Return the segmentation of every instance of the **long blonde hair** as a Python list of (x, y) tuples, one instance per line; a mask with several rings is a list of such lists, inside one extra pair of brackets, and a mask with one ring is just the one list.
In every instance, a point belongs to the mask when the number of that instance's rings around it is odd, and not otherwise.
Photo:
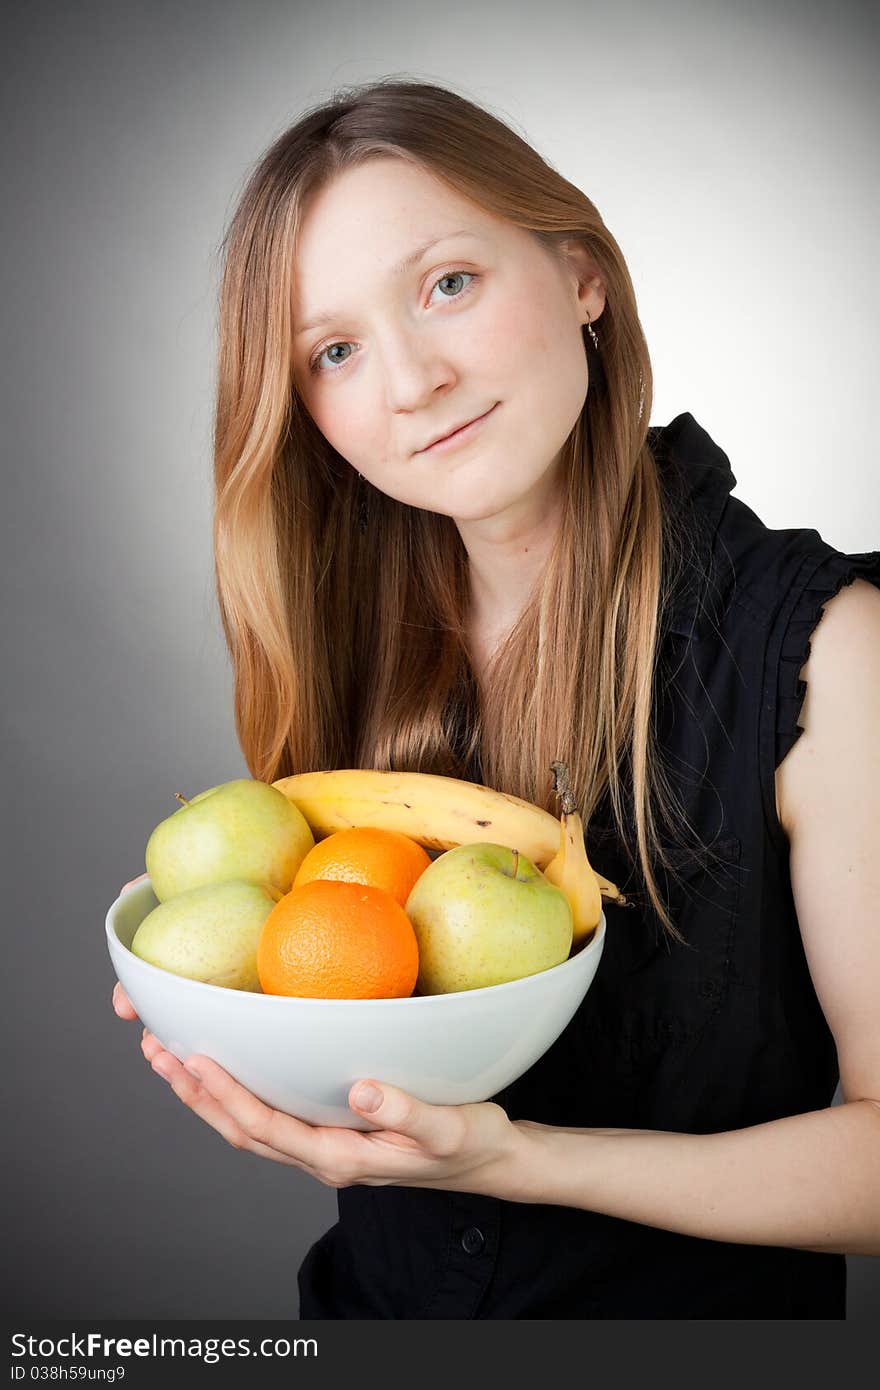
[[(549, 764), (564, 760), (586, 825), (606, 792), (623, 844), (634, 820), (637, 852), (647, 891), (665, 929), (680, 940), (658, 892), (651, 859), (664, 857), (657, 816), (671, 829), (682, 821), (653, 741), (652, 712), (660, 616), (680, 564), (681, 540), (664, 508), (657, 467), (648, 440), (653, 375), (632, 284), (620, 249), (592, 202), (500, 119), (449, 89), (423, 82), (385, 79), (342, 91), (307, 113), (273, 142), (251, 172), (224, 238), (214, 445), (216, 582), (222, 622), (233, 665), (236, 729), (251, 776), (269, 782), (299, 771), (346, 767), (409, 769), (463, 777), (477, 755), (485, 783), (559, 812)], [(297, 396), (292, 373), (292, 253), (309, 199), (339, 171), (377, 157), (410, 159), (489, 211), (532, 233), (551, 254), (572, 238), (588, 250), (606, 290), (599, 354), (584, 335), (591, 379), (584, 408), (563, 450), (564, 516), (541, 582), (496, 653), (481, 690), (470, 665), (465, 630), (468, 596), (467, 554), (452, 518), (402, 504), (371, 486), (321, 435)]]

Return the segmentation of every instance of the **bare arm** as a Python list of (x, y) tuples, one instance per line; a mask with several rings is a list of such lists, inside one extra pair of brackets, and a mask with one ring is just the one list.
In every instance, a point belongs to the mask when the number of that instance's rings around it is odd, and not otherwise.
[(565, 1130), (518, 1121), (526, 1142), (519, 1156), (518, 1200), (567, 1205), (698, 1237), (729, 1242), (781, 1246), (847, 1254), (880, 1255), (880, 1106), (866, 1099), (723, 1134), (693, 1135), (659, 1131)]

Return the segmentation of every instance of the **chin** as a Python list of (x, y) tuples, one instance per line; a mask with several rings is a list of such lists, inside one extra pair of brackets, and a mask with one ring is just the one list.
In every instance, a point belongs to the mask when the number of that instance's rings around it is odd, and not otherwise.
[(522, 480), (504, 474), (497, 462), (488, 462), (485, 467), (476, 468), (467, 476), (463, 471), (448, 480), (442, 492), (442, 511), (457, 521), (481, 521), (499, 514), (516, 505), (531, 492), (535, 485), (534, 480), (530, 478)]

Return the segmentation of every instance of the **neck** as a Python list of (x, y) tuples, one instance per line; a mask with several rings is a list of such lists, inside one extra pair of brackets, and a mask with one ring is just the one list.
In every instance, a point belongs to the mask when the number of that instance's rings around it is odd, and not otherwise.
[(501, 513), (474, 521), (456, 522), (468, 555), (471, 623), (483, 632), (496, 633), (509, 629), (521, 613), (543, 572), (558, 533), (562, 512), (562, 499), (558, 489), (553, 487), (537, 498), (531, 496)]

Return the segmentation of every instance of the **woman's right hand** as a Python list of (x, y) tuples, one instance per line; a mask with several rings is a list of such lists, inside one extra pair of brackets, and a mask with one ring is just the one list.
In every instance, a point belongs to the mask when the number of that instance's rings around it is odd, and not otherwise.
[[(120, 1018), (130, 1021), (138, 1020), (138, 1016), (121, 984), (117, 981), (112, 994), (112, 1004), (116, 1013)], [(124, 884), (119, 893), (145, 879), (149, 876), (145, 873)]]

